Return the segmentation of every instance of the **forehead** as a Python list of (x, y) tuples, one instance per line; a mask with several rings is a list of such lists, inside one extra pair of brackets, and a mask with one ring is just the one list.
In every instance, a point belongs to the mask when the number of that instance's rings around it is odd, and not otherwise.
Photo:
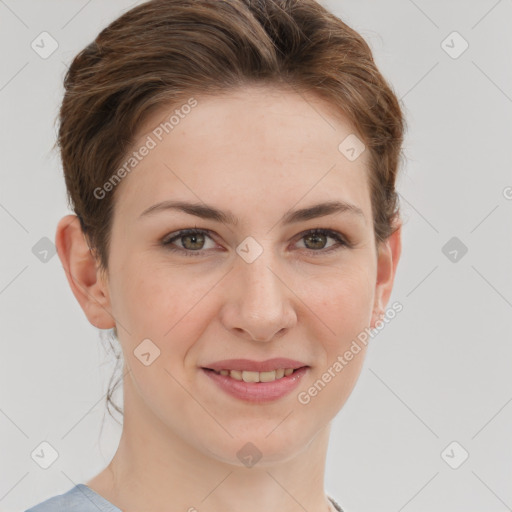
[(351, 162), (343, 151), (345, 141), (355, 136), (353, 127), (331, 104), (311, 93), (297, 93), (292, 90), (255, 86), (236, 90), (219, 96), (195, 95), (169, 107), (162, 107), (152, 113), (140, 128), (132, 150), (137, 150), (150, 141), (151, 149), (122, 182), (123, 196), (130, 199), (129, 203), (141, 210), (155, 202), (175, 198), (214, 203), (223, 208), (226, 202), (240, 202), (240, 207), (254, 207), (243, 199), (247, 196), (268, 206), (272, 202), (296, 202), (308, 195), (312, 199), (344, 199), (359, 203), (362, 209), (368, 201), (367, 178), (368, 150)]
[[(229, 134), (234, 142), (245, 142), (248, 136), (252, 144), (265, 143), (267, 148), (287, 150), (282, 144), (287, 136), (294, 139), (288, 141), (289, 148), (297, 149), (298, 142), (305, 140), (312, 142), (302, 149), (313, 148), (313, 144), (322, 138), (336, 150), (341, 137), (354, 133), (354, 129), (346, 118), (336, 106), (312, 92), (297, 91), (289, 87), (278, 86), (251, 85), (227, 91), (220, 95), (195, 95), (183, 98), (171, 106), (162, 106), (151, 113), (139, 128), (139, 141), (151, 133), (160, 143), (163, 138), (170, 139), (174, 136), (203, 138), (204, 142), (215, 141), (217, 145), (223, 132)], [(227, 146), (232, 140), (223, 140)], [(276, 132), (281, 136), (276, 139)], [(293, 140), (299, 141), (293, 145)]]

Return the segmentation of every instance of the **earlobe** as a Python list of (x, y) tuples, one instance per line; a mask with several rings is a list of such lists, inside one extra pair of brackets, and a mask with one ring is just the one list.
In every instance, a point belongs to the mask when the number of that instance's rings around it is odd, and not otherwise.
[(401, 253), (401, 230), (402, 226), (400, 222), (397, 228), (388, 239), (380, 244), (378, 252), (377, 269), (377, 274), (374, 305), (370, 327), (374, 327), (376, 322), (383, 315), (391, 294), (398, 263)]
[(97, 267), (97, 261), (92, 252), (82, 231), (78, 217), (74, 215), (67, 215), (59, 221), (56, 232), (55, 243), (60, 260), (73, 293), (91, 324), (100, 329), (109, 329), (116, 326), (115, 321), (110, 312), (111, 307), (108, 288)]

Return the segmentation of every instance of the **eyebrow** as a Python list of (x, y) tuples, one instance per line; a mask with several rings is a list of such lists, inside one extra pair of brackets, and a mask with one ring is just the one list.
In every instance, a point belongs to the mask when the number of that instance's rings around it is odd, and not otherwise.
[[(142, 212), (139, 218), (157, 213), (163, 211), (173, 210), (182, 212), (205, 219), (232, 225), (237, 225), (239, 221), (231, 211), (223, 211), (212, 206), (200, 203), (191, 203), (183, 201), (177, 201), (167, 200), (151, 206)], [(321, 203), (305, 208), (287, 212), (281, 221), (282, 224), (291, 224), (329, 215), (343, 213), (347, 213), (362, 217), (365, 221), (365, 217), (362, 209), (353, 204), (343, 201), (330, 201)]]

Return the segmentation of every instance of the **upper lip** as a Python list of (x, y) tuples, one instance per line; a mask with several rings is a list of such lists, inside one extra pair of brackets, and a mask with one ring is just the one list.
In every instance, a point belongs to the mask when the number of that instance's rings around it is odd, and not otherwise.
[(287, 358), (275, 358), (263, 361), (257, 361), (245, 359), (231, 359), (219, 361), (205, 365), (203, 368), (211, 369), (216, 371), (225, 370), (251, 371), (262, 372), (270, 371), (282, 368), (285, 369), (290, 368), (295, 369), (307, 366), (305, 363)]

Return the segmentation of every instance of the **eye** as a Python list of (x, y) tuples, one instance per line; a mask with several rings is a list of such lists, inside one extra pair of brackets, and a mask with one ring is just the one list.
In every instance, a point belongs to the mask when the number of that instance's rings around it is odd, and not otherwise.
[[(162, 244), (172, 251), (178, 251), (188, 256), (195, 256), (202, 253), (206, 238), (208, 238), (213, 241), (209, 235), (209, 230), (193, 229), (184, 229), (175, 234), (173, 233), (170, 238), (166, 237), (162, 242)], [(180, 240), (182, 244), (182, 247), (172, 247), (171, 244), (174, 244), (174, 240)]]
[[(215, 246), (215, 244), (209, 233), (209, 230), (201, 229), (185, 229), (167, 236), (162, 240), (161, 244), (173, 252), (179, 252), (187, 256), (200, 256), (208, 249), (205, 245), (206, 240), (210, 239)], [(301, 240), (305, 240), (306, 251), (315, 256), (331, 252), (346, 247), (352, 247), (352, 244), (345, 239), (341, 233), (327, 229), (318, 228), (304, 232), (299, 235)], [(329, 238), (336, 242), (325, 248)], [(175, 241), (180, 241), (181, 246), (176, 246)]]
[[(300, 240), (304, 240), (307, 251), (314, 254), (314, 256), (332, 252), (344, 247), (351, 247), (352, 245), (339, 233), (335, 231), (327, 229), (318, 228), (302, 233), (300, 236)], [(327, 241), (329, 238), (337, 242), (326, 247)]]

